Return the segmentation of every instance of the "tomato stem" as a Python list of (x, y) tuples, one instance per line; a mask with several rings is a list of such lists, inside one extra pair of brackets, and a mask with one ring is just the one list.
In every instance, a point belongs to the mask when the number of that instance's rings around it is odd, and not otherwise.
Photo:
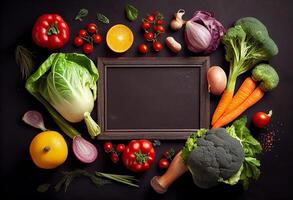
[(268, 114), (269, 117), (271, 117), (273, 113), (271, 109)]
[(47, 36), (48, 34), (49, 36), (53, 34), (57, 35), (57, 34), (61, 33), (60, 32), (56, 24), (57, 23), (52, 23), (50, 26), (50, 27), (47, 32)]

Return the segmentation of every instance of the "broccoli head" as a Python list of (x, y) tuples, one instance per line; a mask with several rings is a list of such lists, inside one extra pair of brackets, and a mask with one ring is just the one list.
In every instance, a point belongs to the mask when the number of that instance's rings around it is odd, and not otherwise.
[(273, 67), (268, 64), (258, 64), (252, 71), (252, 77), (255, 81), (259, 81), (261, 82), (260, 85), (261, 89), (265, 91), (270, 91), (277, 87), (277, 86), (279, 82), (279, 78), (278, 74)]
[(194, 183), (198, 186), (202, 188), (208, 188), (218, 184), (219, 181), (228, 179), (234, 175), (238, 172), (243, 163), (244, 158), (244, 154), (242, 146), (239, 140), (232, 137), (228, 134), (224, 128), (219, 128), (217, 129), (211, 129), (204, 135), (197, 140), (197, 145), (194, 149), (189, 155), (187, 161), (188, 168), (192, 174)]

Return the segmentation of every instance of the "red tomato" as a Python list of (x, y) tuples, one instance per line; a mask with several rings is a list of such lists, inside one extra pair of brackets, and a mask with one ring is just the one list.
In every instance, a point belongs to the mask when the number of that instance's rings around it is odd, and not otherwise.
[(74, 38), (74, 45), (78, 47), (82, 45), (83, 43), (83, 41), (81, 37), (77, 36)]
[(157, 24), (160, 25), (164, 24), (164, 21), (162, 20), (157, 20)]
[(93, 52), (93, 48), (92, 44), (87, 43), (86, 44), (85, 43), (83, 47), (83, 51), (85, 54), (89, 54)]
[(62, 18), (60, 15), (56, 14), (44, 14), (37, 19), (33, 27), (32, 32), (32, 37), (34, 42), (39, 46), (50, 49), (58, 49), (62, 47), (68, 42), (69, 38), (69, 28), (67, 24)]
[(146, 44), (140, 44), (138, 47), (138, 51), (143, 54), (146, 54), (148, 52), (148, 48)]
[(80, 29), (78, 32), (78, 36), (82, 37), (86, 37), (87, 35), (87, 31), (83, 29)]
[(266, 126), (270, 121), (270, 119), (272, 115), (272, 111), (269, 111), (269, 114), (262, 112), (258, 112), (254, 115), (252, 120), (253, 120), (254, 125), (259, 128), (262, 128)]
[(160, 159), (159, 163), (159, 167), (163, 169), (164, 169), (168, 168), (170, 163), (169, 162), (167, 159), (163, 158), (161, 159)]
[(151, 142), (147, 140), (132, 140), (126, 147), (122, 155), (122, 159), (124, 166), (134, 172), (142, 172), (148, 170), (153, 163), (155, 158), (155, 152)]
[(123, 144), (118, 144), (116, 147), (116, 151), (120, 153), (122, 153), (125, 149), (125, 145)]
[(142, 29), (147, 30), (151, 27), (149, 23), (147, 22), (143, 22), (141, 26), (142, 26)]
[(87, 26), (87, 31), (92, 34), (97, 32), (97, 25), (94, 23), (89, 23)]
[(97, 33), (98, 34), (95, 34), (92, 36), (94, 43), (98, 44), (101, 43), (102, 39), (101, 35)]
[(104, 151), (107, 153), (111, 152), (113, 148), (113, 146), (111, 142), (106, 142), (104, 145)]
[(160, 25), (159, 26), (158, 24), (157, 29), (156, 31), (160, 33), (164, 33), (165, 31), (164, 27)]
[(155, 31), (156, 33), (157, 29), (157, 25), (153, 25), (153, 31)]
[(144, 34), (144, 38), (148, 41), (152, 41), (154, 38), (154, 34), (152, 32), (148, 32)]
[(118, 153), (112, 152), (111, 157), (111, 159), (113, 163), (117, 163), (119, 160), (119, 156), (116, 154)]
[(153, 49), (158, 52), (163, 48), (162, 44), (159, 42), (157, 41), (153, 43)]
[(153, 23), (154, 21), (154, 16), (153, 15), (149, 15), (145, 18), (147, 22)]

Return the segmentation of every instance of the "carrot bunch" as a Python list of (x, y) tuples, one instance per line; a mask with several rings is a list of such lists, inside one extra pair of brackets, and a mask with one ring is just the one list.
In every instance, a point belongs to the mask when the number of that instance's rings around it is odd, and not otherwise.
[[(231, 98), (224, 93), (220, 101), (216, 110), (217, 111), (221, 110), (222, 114), (216, 113), (215, 111), (214, 115), (220, 115), (216, 121), (212, 122), (212, 128), (216, 128), (224, 126), (231, 122), (241, 115), (243, 112), (256, 103), (263, 97), (266, 91), (270, 91), (277, 87), (279, 81), (279, 77), (277, 73), (274, 68), (267, 64), (260, 64), (252, 70), (252, 77), (247, 77), (240, 87), (237, 92), (234, 96), (232, 94), (232, 98), (229, 102), (225, 99)], [(227, 96), (223, 98), (223, 96), (225, 95)], [(225, 101), (221, 100), (224, 99)]]

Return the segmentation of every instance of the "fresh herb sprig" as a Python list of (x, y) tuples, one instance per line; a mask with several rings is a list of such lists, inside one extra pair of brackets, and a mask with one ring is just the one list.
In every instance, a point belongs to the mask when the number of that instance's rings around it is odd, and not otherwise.
[(110, 21), (104, 14), (98, 13), (97, 14), (97, 19), (101, 22), (105, 24), (109, 24), (110, 22)]
[(34, 54), (29, 50), (23, 46), (21, 45), (19, 45), (16, 47), (15, 54), (16, 63), (20, 66), (22, 78), (25, 79), (30, 75), (35, 65), (34, 58)]
[(80, 10), (76, 16), (75, 19), (76, 20), (82, 21), (84, 17), (86, 17), (88, 14), (88, 10), (84, 8), (80, 9)]

